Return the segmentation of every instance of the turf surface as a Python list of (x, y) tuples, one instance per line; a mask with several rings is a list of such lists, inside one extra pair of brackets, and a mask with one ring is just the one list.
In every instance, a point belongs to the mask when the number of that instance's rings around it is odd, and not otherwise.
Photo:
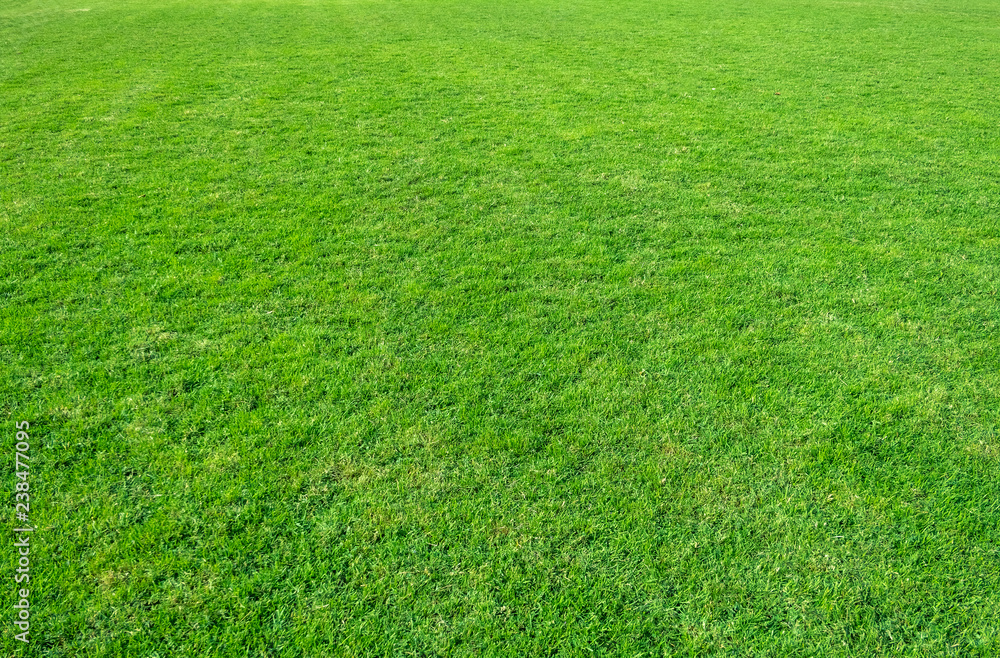
[[(986, 0), (660, 0), (271, 0), (12, 0), (0, 8), (0, 410), (11, 463), (16, 420), (32, 423), (33, 643), (23, 648), (3, 621), (3, 650), (13, 655), (75, 656), (996, 655), (1000, 652), (1000, 260), (1000, 129), (1000, 5)], [(16, 553), (3, 547), (0, 604), (12, 611)], [(14, 491), (12, 462), (1, 485)]]

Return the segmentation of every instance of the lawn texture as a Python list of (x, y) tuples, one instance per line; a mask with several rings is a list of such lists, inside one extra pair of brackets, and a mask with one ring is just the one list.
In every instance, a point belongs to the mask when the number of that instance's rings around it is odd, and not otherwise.
[(0, 411), (4, 441), (5, 536), (13, 526), (14, 421), (32, 423), (32, 645), (13, 640), (15, 549), (1, 548), (4, 656), (996, 656), (1000, 651), (1000, 125), (1000, 4), (978, 0), (620, 0), (198, 0), (12, 0), (0, 7)]

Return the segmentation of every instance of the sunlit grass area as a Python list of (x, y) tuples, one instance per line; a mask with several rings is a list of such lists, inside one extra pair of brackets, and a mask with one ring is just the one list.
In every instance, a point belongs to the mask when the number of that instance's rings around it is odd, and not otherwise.
[[(40, 656), (996, 656), (1000, 650), (1000, 251), (1000, 5), (983, 0), (747, 1), (430, 0), (114, 1), (15, 0), (0, 7), (0, 408), (10, 454), (17, 420), (32, 423), (32, 644), (25, 648), (3, 622), (4, 653)], [(17, 554), (2, 548), (0, 602), (12, 611)], [(13, 493), (13, 463), (1, 481)]]

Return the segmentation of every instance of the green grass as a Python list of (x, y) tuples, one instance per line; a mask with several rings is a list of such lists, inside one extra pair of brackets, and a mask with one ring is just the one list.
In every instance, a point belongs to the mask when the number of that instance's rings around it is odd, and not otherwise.
[(1000, 653), (1000, 196), (1000, 5), (987, 0), (621, 0), (142, 0), (12, 0), (0, 8), (0, 403), (4, 432), (3, 490), (13, 491), (14, 420), (32, 422), (32, 645), (13, 640), (14, 548), (0, 548), (4, 653), (43, 656), (532, 656), (543, 655), (994, 656)]

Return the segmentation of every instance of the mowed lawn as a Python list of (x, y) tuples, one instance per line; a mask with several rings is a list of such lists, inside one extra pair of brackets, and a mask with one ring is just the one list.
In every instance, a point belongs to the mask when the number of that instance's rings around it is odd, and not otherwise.
[(5, 536), (13, 537), (15, 421), (31, 422), (32, 644), (14, 641), (15, 548), (0, 548), (3, 655), (48, 656), (998, 656), (1000, 646), (1000, 5), (994, 0), (7, 0), (0, 9), (0, 384)]

